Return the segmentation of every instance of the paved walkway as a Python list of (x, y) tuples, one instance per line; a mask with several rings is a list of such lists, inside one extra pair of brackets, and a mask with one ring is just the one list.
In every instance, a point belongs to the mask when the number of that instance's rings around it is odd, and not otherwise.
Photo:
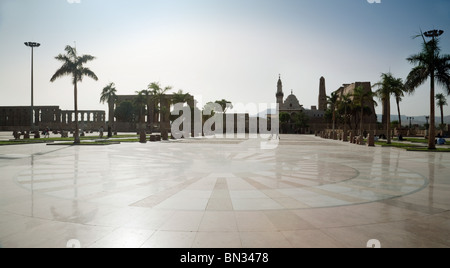
[(365, 247), (370, 238), (379, 240), (382, 247), (450, 247), (450, 154), (438, 153), (409, 152), (393, 148), (371, 148), (308, 136), (290, 136), (284, 135), (277, 146), (270, 146), (257, 139), (220, 140), (214, 139), (140, 144), (136, 143), (105, 146), (47, 146), (43, 144), (7, 146), (0, 146), (0, 247), (66, 247), (68, 240), (76, 239), (82, 247), (245, 247)]

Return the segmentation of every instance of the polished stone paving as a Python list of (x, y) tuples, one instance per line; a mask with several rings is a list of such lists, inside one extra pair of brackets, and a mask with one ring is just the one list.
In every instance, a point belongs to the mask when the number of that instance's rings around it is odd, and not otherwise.
[(0, 247), (66, 247), (68, 240), (76, 239), (82, 247), (183, 247), (219, 248), (350, 247), (364, 248), (371, 239), (378, 239), (383, 247), (450, 247), (450, 153), (407, 152), (402, 149), (360, 146), (309, 136), (296, 136), (284, 135), (278, 144), (267, 146), (266, 141), (258, 139), (197, 139), (145, 144), (133, 143), (105, 146), (47, 146), (43, 144), (6, 146), (0, 146)]

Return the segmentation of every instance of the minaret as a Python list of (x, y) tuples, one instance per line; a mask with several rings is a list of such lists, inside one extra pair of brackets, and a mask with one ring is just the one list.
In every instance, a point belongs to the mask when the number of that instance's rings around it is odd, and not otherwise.
[(318, 106), (318, 110), (323, 111), (325, 111), (327, 108), (327, 99), (325, 82), (325, 78), (321, 76), (320, 80), (319, 93)]
[(277, 91), (276, 95), (277, 101), (277, 105), (278, 103), (280, 107), (280, 109), (283, 103), (284, 94), (282, 88), (281, 74), (280, 76), (279, 74), (279, 79), (277, 85)]

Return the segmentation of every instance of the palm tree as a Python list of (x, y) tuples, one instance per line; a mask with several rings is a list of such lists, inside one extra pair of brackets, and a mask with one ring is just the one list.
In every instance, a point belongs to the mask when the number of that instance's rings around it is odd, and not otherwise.
[(222, 112), (225, 113), (226, 113), (226, 112), (229, 108), (232, 109), (233, 109), (233, 107), (232, 102), (228, 101), (229, 100), (221, 99), (223, 100), (218, 100), (214, 102), (218, 104), (222, 107)]
[(338, 102), (338, 97), (339, 97), (337, 93), (336, 92), (332, 92), (334, 93), (331, 93), (331, 96), (327, 96), (327, 101), (330, 106), (330, 108), (332, 112), (332, 120), (333, 124), (332, 126), (333, 132), (333, 136), (334, 134), (335, 129), (336, 115), (336, 110)]
[(148, 87), (148, 89), (152, 90), (154, 104), (155, 102), (157, 108), (159, 102), (159, 108), (160, 109), (156, 108), (157, 110), (160, 114), (160, 129), (161, 133), (164, 138), (167, 136), (167, 130), (165, 127), (166, 116), (168, 112), (166, 107), (164, 107), (164, 102), (166, 101), (164, 98), (165, 94), (173, 88), (169, 86), (162, 88), (159, 82), (152, 82)]
[(55, 73), (49, 81), (54, 82), (56, 79), (67, 75), (72, 76), (72, 82), (74, 86), (74, 100), (75, 120), (75, 124), (74, 143), (79, 145), (80, 141), (79, 134), (78, 118), (77, 83), (82, 81), (83, 77), (86, 76), (91, 78), (97, 81), (98, 79), (95, 73), (88, 68), (83, 66), (86, 63), (95, 59), (95, 57), (90, 55), (86, 55), (78, 56), (75, 48), (68, 45), (65, 49), (66, 54), (60, 54), (54, 58), (64, 64), (55, 72)]
[(377, 103), (373, 100), (374, 94), (371, 90), (365, 90), (363, 86), (360, 86), (356, 87), (353, 94), (352, 95), (354, 103), (354, 104), (359, 106), (360, 108), (360, 134), (362, 137), (363, 133), (363, 123), (364, 111), (368, 104), (372, 104), (377, 105)]
[(153, 91), (151, 90), (141, 90), (141, 91), (137, 93), (145, 96), (147, 109), (147, 124), (150, 129), (149, 129), (151, 134), (152, 133), (153, 127), (153, 119), (155, 110), (153, 100)]
[(435, 123), (435, 80), (444, 87), (450, 95), (450, 55), (440, 55), (439, 39), (434, 37), (428, 42), (425, 41), (425, 36), (422, 32), (420, 36), (423, 38), (422, 51), (415, 55), (410, 56), (407, 60), (412, 64), (416, 65), (407, 76), (406, 87), (410, 92), (412, 92), (427, 81), (428, 77), (430, 77), (430, 122), (429, 131), (428, 150), (436, 149), (435, 140), (435, 132), (436, 128)]
[(343, 140), (345, 142), (349, 141), (348, 140), (346, 131), (347, 132), (346, 128), (348, 120), (348, 110), (349, 112), (352, 108), (352, 102), (350, 93), (345, 95), (342, 95), (338, 103), (339, 109), (340, 111), (344, 110), (344, 114), (343, 121), (344, 119), (343, 126), (343, 131), (344, 135)]
[(407, 92), (405, 88), (405, 86), (402, 79), (400, 78), (398, 78), (398, 83), (402, 86), (393, 91), (395, 96), (397, 107), (398, 115), (398, 119), (399, 125), (398, 123), (399, 128), (402, 128), (402, 123), (400, 107), (400, 103), (403, 99), (402, 98), (404, 97), (404, 93)]
[(138, 113), (138, 129), (140, 137), (140, 141), (141, 143), (145, 143), (146, 142), (145, 121), (145, 115), (144, 117), (145, 111), (145, 107), (147, 104), (147, 99), (143, 93), (141, 92), (135, 92), (138, 94), (135, 98), (134, 100), (134, 104)]
[(145, 111), (145, 107), (147, 104), (147, 100), (144, 94), (141, 92), (136, 91), (136, 94), (138, 94), (134, 99), (134, 104), (138, 113), (138, 122), (141, 124), (145, 123), (145, 115), (144, 117)]
[(173, 94), (172, 103), (174, 104), (181, 103), (185, 103), (187, 100), (188, 95), (189, 97), (189, 93), (184, 93), (183, 90), (180, 89), (179, 91)]
[(448, 105), (446, 97), (441, 93), (440, 93), (436, 95), (437, 106), (441, 107), (440, 108), (441, 114), (441, 127), (443, 130), (444, 126), (444, 117), (443, 106), (447, 106)]
[(372, 86), (380, 88), (375, 93), (379, 98), (386, 106), (386, 124), (387, 140), (387, 144), (391, 144), (391, 130), (390, 113), (391, 115), (390, 108), (390, 96), (392, 95), (396, 96), (397, 104), (399, 110), (399, 98), (403, 91), (404, 86), (401, 78), (396, 78), (390, 73), (382, 73), (381, 77), (382, 80)]
[(114, 125), (114, 106), (118, 98), (116, 94), (117, 91), (115, 87), (115, 84), (111, 82), (110, 84), (103, 88), (100, 99), (100, 103), (104, 103), (106, 102), (108, 103), (109, 113), (108, 119), (109, 125), (113, 130), (115, 129)]

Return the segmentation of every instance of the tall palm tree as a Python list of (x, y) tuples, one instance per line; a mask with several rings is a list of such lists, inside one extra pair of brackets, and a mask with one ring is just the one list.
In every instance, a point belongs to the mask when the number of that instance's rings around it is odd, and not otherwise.
[(141, 92), (136, 91), (137, 95), (134, 100), (134, 104), (136, 109), (138, 113), (138, 119), (137, 128), (139, 132), (140, 137), (140, 141), (141, 143), (145, 143), (146, 142), (145, 119), (145, 108), (147, 104), (147, 99), (145, 95)]
[(446, 97), (441, 93), (440, 93), (436, 95), (437, 106), (441, 107), (440, 108), (441, 116), (441, 128), (445, 127), (444, 126), (444, 116), (443, 107), (448, 105)]
[(164, 88), (162, 87), (161, 86), (159, 82), (154, 82), (148, 85), (148, 89), (150, 90), (152, 95), (152, 99), (154, 100), (157, 112), (160, 113), (161, 113), (161, 99), (168, 91), (172, 90), (172, 87), (168, 86)]
[(154, 106), (153, 97), (153, 91), (148, 89), (146, 90), (142, 90), (139, 92), (138, 93), (144, 96), (145, 96), (146, 100), (147, 112), (147, 124), (150, 129), (150, 133), (152, 133), (153, 129), (153, 119), (155, 110)]
[(103, 88), (100, 99), (100, 103), (108, 103), (109, 114), (108, 118), (109, 126), (110, 127), (114, 130), (115, 129), (114, 118), (114, 106), (118, 98), (116, 94), (117, 91), (115, 87), (115, 84), (111, 82), (107, 86)]
[(448, 93), (450, 94), (450, 55), (440, 55), (439, 39), (434, 37), (430, 41), (426, 42), (423, 32), (420, 36), (423, 38), (422, 51), (415, 55), (410, 56), (407, 60), (412, 64), (416, 65), (407, 76), (406, 87), (410, 92), (414, 92), (414, 90), (426, 82), (429, 77), (430, 79), (430, 121), (429, 132), (428, 149), (436, 149), (435, 140), (436, 133), (435, 118), (435, 81), (444, 86)]
[(390, 113), (391, 115), (390, 109), (390, 96), (392, 95), (396, 96), (397, 104), (399, 110), (399, 98), (403, 91), (404, 86), (401, 78), (396, 78), (390, 73), (382, 73), (381, 77), (382, 79), (381, 81), (373, 85), (373, 87), (377, 87), (379, 88), (375, 93), (378, 97), (386, 106), (386, 121), (387, 143), (391, 145), (391, 132)]
[(371, 90), (365, 90), (363, 86), (360, 86), (356, 87), (353, 94), (352, 95), (354, 103), (354, 104), (359, 106), (360, 108), (360, 135), (363, 135), (363, 123), (364, 111), (367, 106), (367, 105), (372, 104), (377, 105), (377, 103), (373, 100), (374, 94)]
[(145, 123), (145, 115), (144, 117), (145, 111), (145, 107), (147, 104), (147, 99), (145, 95), (141, 92), (140, 91), (136, 91), (137, 95), (134, 99), (134, 104), (138, 113), (138, 120), (139, 124), (141, 124)]
[(184, 93), (183, 90), (180, 89), (179, 91), (173, 94), (173, 96), (172, 103), (174, 104), (181, 103), (185, 103), (187, 100), (188, 95), (189, 97), (189, 93)]
[(232, 102), (224, 99), (220, 100), (215, 101), (215, 103), (219, 104), (221, 106), (222, 110), (223, 113), (225, 114), (228, 109), (233, 109), (233, 107)]
[(159, 102), (159, 108), (157, 108), (160, 114), (160, 129), (162, 136), (166, 136), (167, 131), (168, 131), (165, 126), (166, 117), (168, 112), (166, 107), (162, 107), (165, 101), (164, 97), (167, 92), (173, 89), (171, 88), (173, 87), (167, 86), (163, 88), (159, 83), (160, 82), (152, 82), (148, 87), (148, 89), (152, 91), (154, 103), (156, 104), (156, 108), (157, 107)]
[(348, 110), (349, 112), (352, 108), (352, 102), (350, 94), (345, 94), (347, 95), (342, 95), (338, 102), (338, 104), (339, 110), (344, 112), (343, 121), (343, 132), (344, 134), (343, 141), (346, 142), (348, 141), (346, 128), (348, 123)]
[(331, 96), (327, 96), (327, 102), (330, 106), (330, 110), (332, 111), (332, 115), (333, 127), (332, 125), (333, 132), (333, 134), (335, 130), (336, 116), (336, 110), (338, 103), (338, 97), (339, 97), (337, 93), (336, 92), (332, 92), (334, 93), (331, 93)]
[(398, 82), (401, 83), (401, 88), (398, 88), (394, 93), (397, 106), (399, 124), (398, 125), (400, 129), (402, 127), (402, 123), (400, 107), (400, 102), (403, 100), (404, 94), (406, 91), (403, 81), (401, 78), (398, 78)]
[(66, 54), (60, 54), (54, 58), (64, 64), (55, 72), (55, 73), (49, 81), (54, 82), (56, 79), (67, 75), (72, 76), (72, 82), (74, 86), (74, 100), (75, 120), (75, 124), (74, 143), (79, 145), (80, 141), (79, 133), (78, 116), (78, 103), (77, 98), (78, 94), (77, 89), (77, 83), (82, 81), (83, 77), (86, 76), (91, 78), (97, 81), (99, 79), (94, 72), (88, 68), (83, 66), (86, 63), (95, 59), (95, 57), (90, 55), (86, 55), (78, 56), (75, 48), (68, 45), (65, 49)]

